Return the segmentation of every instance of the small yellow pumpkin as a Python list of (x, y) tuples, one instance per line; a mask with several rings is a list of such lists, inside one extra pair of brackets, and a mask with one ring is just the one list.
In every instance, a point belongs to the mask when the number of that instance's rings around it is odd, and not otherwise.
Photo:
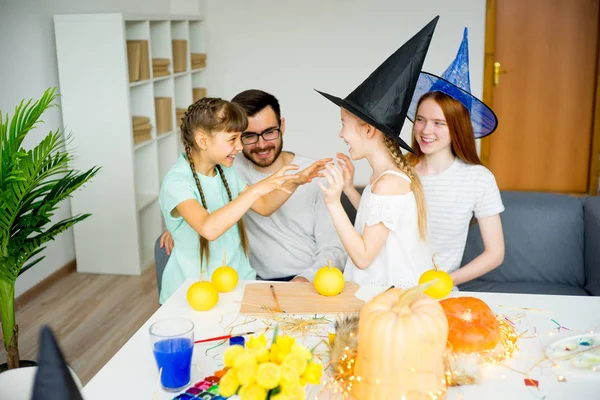
[(423, 273), (419, 280), (419, 284), (423, 284), (434, 280), (434, 284), (425, 291), (425, 293), (436, 299), (440, 299), (445, 297), (450, 294), (453, 288), (453, 281), (450, 275), (446, 272), (440, 269), (435, 261), (436, 252), (432, 257), (432, 261), (434, 268)]
[(219, 298), (217, 289), (213, 286), (211, 282), (205, 281), (200, 281), (192, 284), (188, 289), (186, 297), (188, 302), (193, 309), (197, 311), (207, 311), (215, 307)]
[(407, 399), (428, 398), (432, 394), (438, 399), (445, 399), (446, 388), (444, 354), (448, 333), (448, 323), (443, 310), (438, 302), (422, 292), (432, 285), (429, 283), (406, 290), (392, 289), (380, 294), (362, 308), (360, 315), (358, 333), (358, 348), (354, 373), (355, 379), (351, 389), (353, 399), (400, 399), (405, 395)]
[(236, 270), (231, 267), (226, 265), (226, 255), (224, 254), (222, 265), (216, 269), (213, 273), (211, 277), (211, 281), (214, 286), (219, 292), (223, 293), (227, 293), (233, 291), (236, 287), (238, 283), (239, 278)]
[(334, 296), (338, 295), (343, 291), (345, 284), (343, 273), (339, 269), (332, 265), (330, 260), (328, 260), (328, 265), (319, 269), (315, 275), (313, 284), (316, 290), (320, 295), (327, 296)]

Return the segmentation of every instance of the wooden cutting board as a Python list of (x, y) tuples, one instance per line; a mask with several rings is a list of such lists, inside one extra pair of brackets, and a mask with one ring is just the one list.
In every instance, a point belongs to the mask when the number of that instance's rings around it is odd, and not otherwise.
[[(340, 314), (358, 312), (365, 303), (354, 295), (360, 286), (353, 282), (346, 282), (345, 287), (341, 294), (331, 297), (319, 295), (311, 282), (283, 282), (281, 283), (254, 283), (246, 285), (240, 310), (241, 315), (258, 315), (269, 314), (277, 308), (269, 286), (273, 285), (279, 304), (284, 312), (290, 314)], [(267, 306), (269, 310), (260, 306)]]

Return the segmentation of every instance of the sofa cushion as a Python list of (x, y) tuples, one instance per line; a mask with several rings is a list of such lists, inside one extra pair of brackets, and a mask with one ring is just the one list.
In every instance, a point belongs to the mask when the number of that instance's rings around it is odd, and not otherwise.
[(479, 279), (476, 279), (459, 286), (459, 290), (463, 291), (486, 292), (513, 293), (540, 294), (567, 295), (578, 295), (587, 296), (588, 292), (581, 288), (563, 284), (543, 282), (525, 282), (521, 281), (511, 282), (492, 282)]
[(585, 221), (585, 270), (586, 280), (585, 289), (591, 294), (595, 296), (600, 296), (600, 197), (596, 196), (586, 198), (584, 205)]
[[(585, 283), (584, 260), (584, 218), (583, 199), (571, 196), (541, 193), (503, 191), (501, 195), (506, 210), (501, 214), (505, 243), (505, 260), (499, 267), (479, 279), (494, 282), (547, 282), (583, 288)], [(465, 265), (479, 255), (484, 249), (478, 225), (474, 224), (470, 229), (461, 266)]]

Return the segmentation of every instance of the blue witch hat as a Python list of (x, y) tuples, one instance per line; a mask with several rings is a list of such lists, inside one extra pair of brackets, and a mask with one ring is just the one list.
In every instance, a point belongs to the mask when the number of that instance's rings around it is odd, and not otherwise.
[(477, 98), (471, 94), (469, 71), (468, 38), (468, 29), (465, 27), (462, 41), (457, 54), (454, 60), (444, 72), (441, 77), (425, 72), (420, 73), (416, 88), (406, 117), (413, 123), (419, 99), (426, 93), (437, 91), (447, 94), (460, 102), (466, 107), (469, 112), (474, 132), (475, 138), (482, 138), (494, 132), (497, 127), (498, 122), (495, 114), (490, 108)]

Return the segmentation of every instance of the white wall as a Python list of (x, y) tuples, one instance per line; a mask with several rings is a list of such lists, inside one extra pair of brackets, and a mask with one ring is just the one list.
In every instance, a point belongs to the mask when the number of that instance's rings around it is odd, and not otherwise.
[[(206, 0), (207, 28), (207, 74), (209, 95), (230, 98), (242, 90), (253, 88), (264, 89), (279, 98), (286, 121), (285, 148), (312, 157), (334, 156), (336, 151), (345, 151), (346, 147), (337, 136), (340, 128), (339, 108), (314, 91), (315, 88), (343, 98), (357, 86), (385, 59), (436, 15), (440, 17), (423, 69), (440, 75), (453, 59), (458, 49), (465, 25), (469, 30), (472, 92), (480, 97), (482, 91), (484, 46), (485, 0), (309, 0), (297, 1), (263, 0), (242, 1), (230, 0)], [(363, 184), (368, 180), (368, 165), (362, 161), (357, 167), (356, 182)], [(402, 137), (410, 141), (410, 122), (406, 122)]]
[[(24, 98), (39, 98), (45, 89), (58, 85), (58, 78), (53, 20), (54, 14), (79, 13), (116, 12), (153, 14), (186, 13), (199, 13), (203, 4), (200, 0), (17, 0), (0, 0), (0, 53), (2, 57), (0, 64), (0, 110), (12, 114), (16, 105)], [(58, 236), (55, 241), (48, 243), (45, 260), (19, 277), (16, 286), (16, 295), (21, 294), (70, 261), (75, 258), (73, 232), (70, 230)], [(30, 134), (25, 145), (29, 147), (36, 143), (50, 131), (63, 126), (59, 108), (53, 108), (43, 116), (44, 124)], [(56, 212), (54, 222), (69, 217), (71, 213), (69, 201), (64, 201)], [(111, 232), (98, 232), (99, 236)]]

